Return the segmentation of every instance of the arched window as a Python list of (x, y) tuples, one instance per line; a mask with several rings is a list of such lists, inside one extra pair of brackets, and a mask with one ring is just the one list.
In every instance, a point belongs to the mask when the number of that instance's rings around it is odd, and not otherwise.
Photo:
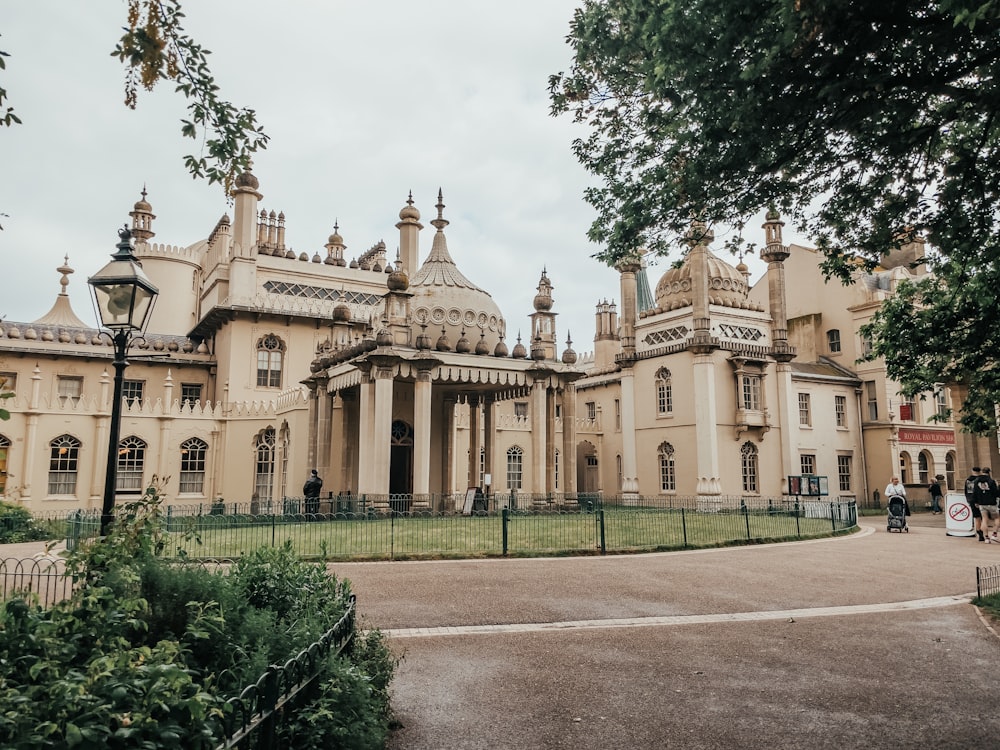
[(255, 460), (254, 493), (260, 503), (269, 503), (273, 498), (273, 484), (275, 468), (276, 437), (274, 428), (269, 427), (259, 433), (255, 441)]
[(141, 492), (143, 488), (143, 475), (145, 454), (147, 445), (144, 441), (135, 436), (130, 436), (120, 440), (117, 461), (116, 490), (122, 492)]
[(930, 466), (931, 460), (928, 453), (926, 451), (922, 451), (918, 456), (918, 464), (919, 482), (925, 485), (929, 484)]
[(759, 484), (758, 479), (758, 449), (752, 442), (746, 441), (741, 448), (743, 491), (750, 493), (757, 493)]
[(912, 474), (911, 469), (911, 458), (908, 452), (900, 452), (900, 470), (899, 477), (902, 484), (910, 483)]
[(952, 490), (956, 489), (955, 476), (956, 457), (954, 452), (947, 452), (945, 459), (945, 469), (946, 485), (948, 490)]
[(11, 444), (9, 439), (0, 434), (0, 497), (5, 493), (7, 477), (8, 454)]
[(661, 416), (665, 415), (672, 414), (672, 395), (671, 372), (666, 368), (661, 368), (657, 371), (655, 384), (656, 392), (657, 414)]
[(280, 388), (283, 357), (285, 345), (277, 336), (270, 334), (261, 338), (257, 344), (257, 387)]
[(660, 492), (669, 492), (676, 491), (676, 476), (675, 471), (674, 448), (669, 442), (660, 443), (658, 450), (659, 469), (660, 477)]
[(181, 457), (179, 493), (203, 494), (207, 451), (208, 446), (206, 442), (197, 438), (191, 438), (181, 443), (180, 447)]
[(512, 491), (522, 489), (523, 465), (523, 450), (518, 446), (513, 446), (506, 451), (507, 461), (507, 488)]
[(48, 495), (75, 495), (79, 457), (81, 446), (80, 441), (65, 433), (50, 442), (50, 465), (48, 477)]

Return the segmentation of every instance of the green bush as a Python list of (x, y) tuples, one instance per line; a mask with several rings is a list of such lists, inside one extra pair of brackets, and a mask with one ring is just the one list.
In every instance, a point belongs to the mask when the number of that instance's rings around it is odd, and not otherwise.
[[(85, 544), (67, 556), (67, 570), (80, 583), (71, 598), (45, 610), (20, 600), (9, 600), (0, 611), (0, 748), (212, 748), (221, 741), (223, 722), (233, 709), (224, 702), (255, 681), (269, 664), (282, 663), (315, 641), (345, 613), (350, 593), (348, 584), (327, 574), (323, 566), (298, 560), (290, 547), (260, 550), (241, 559), (229, 572), (212, 573), (196, 565), (169, 563), (158, 556), (164, 548), (158, 491), (153, 487), (142, 501), (125, 507), (106, 539)], [(380, 634), (357, 636), (353, 650), (342, 660), (331, 660), (316, 696), (319, 704), (300, 710), (293, 721), (303, 722), (317, 710), (322, 717), (322, 732), (346, 747), (382, 747), (389, 720), (388, 685), (395, 664)]]
[(0, 544), (29, 542), (49, 539), (53, 538), (51, 531), (43, 526), (36, 523), (29, 511), (22, 507), (5, 501), (0, 501)]

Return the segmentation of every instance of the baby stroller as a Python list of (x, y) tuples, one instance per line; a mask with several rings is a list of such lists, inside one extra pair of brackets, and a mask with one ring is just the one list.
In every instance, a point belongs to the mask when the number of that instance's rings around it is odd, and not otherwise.
[(893, 496), (889, 501), (888, 506), (887, 533), (897, 529), (900, 533), (909, 531), (906, 519), (906, 504), (904, 498), (897, 496)]

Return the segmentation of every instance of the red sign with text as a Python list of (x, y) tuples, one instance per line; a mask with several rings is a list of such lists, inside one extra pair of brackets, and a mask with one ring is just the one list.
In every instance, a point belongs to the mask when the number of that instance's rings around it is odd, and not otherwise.
[(900, 427), (898, 431), (899, 442), (916, 443), (943, 444), (954, 444), (955, 440), (954, 431), (950, 430), (937, 430), (910, 428), (904, 428)]

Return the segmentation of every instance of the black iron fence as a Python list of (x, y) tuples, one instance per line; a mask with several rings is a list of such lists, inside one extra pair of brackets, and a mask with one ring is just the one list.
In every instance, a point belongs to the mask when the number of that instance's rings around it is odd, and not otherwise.
[(977, 592), (977, 596), (981, 598), (987, 596), (1000, 594), (1000, 566), (976, 567)]
[[(249, 506), (231, 505), (214, 509), (209, 506), (167, 506), (163, 515), (167, 555), (194, 558), (236, 558), (258, 547), (290, 544), (303, 558), (331, 560), (398, 559), (425, 557), (476, 557), (543, 554), (601, 554), (630, 551), (680, 549), (830, 535), (857, 525), (857, 510), (853, 501), (805, 502), (793, 499), (691, 498), (689, 504), (674, 499), (672, 507), (661, 502), (606, 503), (597, 498), (574, 500), (574, 505), (559, 504), (545, 505), (537, 497), (503, 507), (444, 513), (430, 510), (399, 510), (361, 496), (352, 511), (304, 513), (293, 498), (265, 512), (249, 513)], [(67, 521), (67, 546), (98, 534), (100, 522), (98, 511), (71, 513)]]
[(74, 585), (71, 577), (66, 574), (65, 562), (62, 558), (45, 556), (45, 557), (21, 559), (10, 558), (0, 559), (0, 600), (5, 600), (16, 596), (27, 599), (36, 599), (42, 607), (48, 607), (70, 596)]

